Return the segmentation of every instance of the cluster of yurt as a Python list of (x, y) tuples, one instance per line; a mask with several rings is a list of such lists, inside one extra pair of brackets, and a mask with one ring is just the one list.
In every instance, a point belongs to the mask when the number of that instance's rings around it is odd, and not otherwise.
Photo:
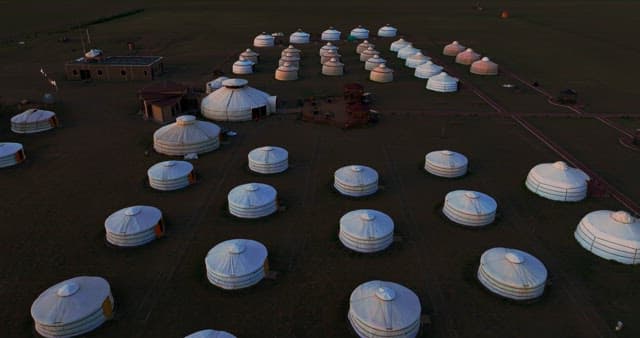
[(16, 133), (26, 134), (29, 133), (36, 133), (52, 129), (58, 126), (58, 122), (55, 113), (51, 111), (38, 109), (29, 109), (11, 118), (11, 130)]
[(394, 71), (383, 63), (381, 63), (375, 68), (371, 70), (369, 79), (374, 82), (383, 83), (388, 83), (393, 81), (393, 75)]
[(223, 87), (211, 93), (202, 100), (201, 107), (202, 115), (209, 119), (216, 121), (247, 121), (252, 119), (254, 111), (258, 112), (261, 111), (266, 114), (274, 112), (276, 105), (276, 97), (251, 87), (247, 85), (248, 81), (244, 79), (227, 79), (222, 82)]
[[(220, 127), (210, 122), (196, 120), (196, 117), (192, 115), (184, 115), (176, 118), (176, 122), (160, 128), (153, 134), (154, 149), (159, 153), (171, 156), (183, 156), (189, 154), (200, 154), (209, 152), (218, 149), (220, 144)], [(219, 90), (209, 95), (216, 94)]]
[(149, 206), (132, 206), (117, 211), (112, 214), (105, 220), (106, 238), (108, 242), (114, 245), (122, 247), (132, 247), (144, 245), (164, 235), (164, 228), (162, 216), (162, 212), (157, 208)]
[(329, 61), (325, 62), (322, 66), (322, 74), (328, 76), (342, 76), (344, 73), (344, 64), (339, 61), (335, 58), (331, 58)]
[(262, 32), (262, 33), (255, 37), (253, 43), (254, 47), (273, 47), (274, 45), (275, 40), (273, 36), (266, 33), (267, 32)]
[(254, 149), (248, 154), (248, 166), (251, 171), (262, 174), (271, 174), (280, 173), (288, 169), (288, 152), (284, 148), (273, 146), (265, 146)]
[(221, 76), (207, 83), (206, 86), (205, 90), (207, 94), (209, 94), (214, 91), (223, 87), (222, 82), (225, 80), (229, 79), (229, 78), (225, 76)]
[(484, 57), (479, 60), (472, 63), (470, 68), (470, 72), (477, 75), (498, 75), (498, 64), (492, 61), (488, 57)]
[(245, 239), (232, 239), (220, 243), (214, 246), (207, 254), (205, 258), (205, 264), (207, 273), (207, 277), (210, 283), (223, 289), (230, 290), (243, 289), (254, 285), (260, 282), (265, 276), (268, 269), (268, 252), (265, 246), (261, 243), (253, 240)]
[(240, 56), (238, 60), (234, 62), (232, 66), (232, 70), (233, 74), (241, 75), (245, 75), (252, 74), (254, 70), (254, 62), (251, 61), (242, 56)]
[(276, 189), (269, 185), (261, 183), (248, 183), (236, 187), (231, 190), (228, 195), (228, 209), (231, 214), (240, 218), (253, 219), (267, 216), (275, 212), (278, 208), (277, 201), (277, 193)]
[(497, 202), (490, 196), (480, 192), (463, 190), (456, 190), (448, 193), (445, 197), (443, 209), (443, 214), (452, 221), (458, 224), (471, 227), (481, 227), (493, 223), (496, 216)]
[(386, 60), (382, 58), (378, 55), (373, 55), (372, 57), (368, 59), (365, 63), (365, 70), (372, 70), (382, 64), (386, 64)]
[(573, 202), (580, 201), (587, 197), (589, 176), (580, 169), (570, 167), (564, 161), (558, 161), (554, 163), (544, 163), (534, 166), (529, 172), (525, 182), (526, 187), (534, 193), (540, 196), (554, 201)]
[(466, 50), (466, 47), (462, 45), (457, 41), (453, 41), (452, 43), (445, 46), (443, 50), (443, 55), (450, 56), (454, 56), (454, 57)]
[(389, 24), (385, 24), (387, 25), (380, 27), (377, 33), (378, 37), (386, 38), (395, 37), (397, 34), (398, 29), (394, 27)]
[(414, 53), (416, 54), (411, 55), (406, 58), (405, 66), (406, 66), (410, 68), (416, 68), (421, 65), (431, 60), (431, 58), (425, 55), (421, 52)]
[(454, 178), (463, 176), (467, 173), (468, 163), (468, 159), (462, 154), (448, 150), (441, 150), (437, 151), (432, 151), (425, 156), (425, 170), (430, 173), (437, 176), (447, 178)]
[(194, 183), (196, 179), (193, 165), (191, 163), (184, 161), (171, 161), (158, 162), (148, 169), (147, 174), (150, 187), (157, 190), (164, 191), (171, 191), (184, 188)]
[(364, 39), (368, 39), (369, 37), (369, 30), (365, 28), (360, 25), (356, 26), (358, 27), (352, 29), (350, 33), (350, 36), (354, 37), (354, 38), (363, 40)]
[(204, 329), (206, 330), (201, 330), (188, 335), (189, 336), (185, 336), (185, 338), (235, 338), (237, 337), (225, 331), (214, 330), (210, 329)]
[(483, 253), (480, 259), (480, 263), (477, 274), (478, 279), (489, 291), (506, 298), (522, 301), (535, 299), (539, 297), (543, 294), (547, 281), (547, 271), (543, 263), (531, 254), (515, 249), (496, 247), (488, 250)]
[(354, 251), (364, 253), (369, 253), (381, 251), (387, 248), (393, 241), (394, 224), (392, 219), (386, 214), (376, 210), (363, 209), (351, 211), (342, 216), (339, 222), (339, 239), (344, 246)]
[(336, 170), (334, 174), (334, 186), (337, 191), (346, 196), (359, 197), (367, 196), (375, 193), (378, 189), (378, 173), (373, 169), (369, 167), (361, 165), (349, 165)]
[(477, 53), (472, 49), (471, 48), (467, 48), (466, 50), (462, 52), (457, 54), (455, 58), (455, 62), (459, 64), (466, 65), (471, 65), (472, 63), (481, 59), (481, 55)]
[(623, 211), (597, 210), (589, 213), (581, 219), (574, 233), (574, 237), (583, 248), (604, 259), (616, 261), (623, 264), (640, 264), (640, 219), (633, 217), (630, 213)]
[(26, 158), (22, 144), (18, 143), (8, 142), (2, 142), (0, 145), (0, 168), (9, 167), (23, 162)]
[(458, 89), (458, 85), (459, 79), (449, 75), (445, 72), (440, 72), (439, 74), (429, 77), (427, 83), (426, 88), (431, 91), (447, 93), (448, 92), (456, 92)]
[(414, 72), (414, 76), (418, 78), (424, 79), (428, 79), (433, 76), (440, 74), (443, 70), (443, 67), (435, 64), (431, 61), (428, 61), (416, 67)]
[(258, 63), (260, 54), (254, 51), (249, 48), (246, 49), (246, 50), (242, 52), (239, 56), (256, 64)]
[(337, 30), (333, 27), (329, 27), (329, 28), (321, 33), (321, 40), (326, 41), (338, 41), (340, 40), (341, 32)]
[(81, 276), (63, 281), (50, 287), (40, 294), (31, 306), (31, 315), (35, 323), (35, 329), (41, 336), (52, 338), (59, 338), (83, 335), (99, 327), (113, 316), (114, 302), (109, 283), (101, 277)]
[(289, 38), (289, 43), (294, 44), (308, 44), (310, 41), (310, 34), (306, 32), (299, 28), (296, 32), (292, 33)]
[(464, 65), (470, 65), (470, 73), (478, 75), (498, 75), (498, 65), (487, 57), (481, 57), (481, 55), (470, 48), (466, 48), (457, 41), (453, 41), (452, 43), (445, 46), (442, 53), (447, 56), (451, 56), (455, 57), (455, 62)]

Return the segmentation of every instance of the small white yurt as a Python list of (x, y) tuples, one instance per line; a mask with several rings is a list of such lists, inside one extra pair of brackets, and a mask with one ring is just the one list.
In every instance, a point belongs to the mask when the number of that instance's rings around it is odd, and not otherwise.
[(360, 165), (350, 165), (338, 169), (334, 174), (334, 186), (337, 191), (344, 195), (355, 197), (360, 197), (374, 194), (378, 189), (378, 173), (373, 169), (369, 167)]
[(425, 55), (421, 52), (418, 52), (418, 53), (411, 55), (410, 56), (406, 58), (405, 66), (409, 67), (410, 68), (416, 68), (421, 65), (431, 60), (431, 58)]
[(344, 64), (334, 58), (333, 58), (323, 64), (322, 67), (322, 73), (323, 75), (332, 76), (342, 76), (344, 72)]
[(56, 284), (41, 293), (31, 306), (31, 315), (35, 323), (35, 329), (40, 335), (50, 338), (58, 338), (78, 336), (96, 329), (113, 316), (114, 302), (109, 283), (101, 277), (79, 276)]
[(300, 27), (296, 32), (292, 33), (289, 38), (289, 42), (292, 44), (308, 44), (310, 41), (310, 34), (306, 32), (304, 32)]
[(464, 176), (467, 172), (468, 164), (468, 159), (462, 154), (448, 150), (440, 150), (436, 151), (432, 151), (425, 156), (425, 165), (424, 167), (427, 172), (440, 177), (453, 178)]
[(393, 73), (394, 71), (386, 66), (386, 64), (381, 64), (372, 70), (371, 70), (369, 79), (372, 81), (380, 83), (388, 83), (393, 81)]
[(155, 164), (148, 169), (147, 174), (150, 186), (156, 190), (167, 191), (171, 191), (181, 189), (195, 182), (194, 166), (190, 163), (185, 161), (163, 161)]
[(379, 54), (375, 54), (365, 62), (365, 70), (372, 70), (379, 66), (381, 64), (385, 64), (386, 60), (380, 57)]
[(490, 196), (480, 192), (463, 190), (456, 190), (448, 193), (445, 198), (443, 209), (444, 215), (452, 221), (459, 224), (472, 227), (481, 227), (492, 223), (495, 219), (497, 206), (497, 202)]
[(591, 212), (582, 218), (575, 231), (574, 236), (578, 243), (587, 250), (602, 258), (619, 262), (625, 264), (640, 264), (640, 219), (634, 217), (626, 211), (620, 211), (601, 210)]
[(397, 28), (394, 27), (389, 24), (386, 24), (386, 25), (378, 29), (377, 36), (385, 38), (394, 37), (397, 35)]
[(472, 63), (481, 59), (481, 55), (475, 52), (471, 48), (467, 48), (466, 50), (456, 55), (455, 62), (459, 64), (466, 65), (471, 65)]
[[(172, 156), (182, 156), (193, 153), (200, 154), (209, 152), (218, 149), (220, 144), (220, 127), (210, 122), (196, 120), (196, 117), (192, 115), (184, 115), (176, 118), (176, 122), (160, 128), (153, 134), (154, 145), (154, 149), (159, 153)], [(211, 95), (216, 94), (219, 90), (210, 94)]]
[(580, 169), (569, 167), (564, 161), (559, 161), (554, 163), (545, 163), (537, 165), (531, 169), (527, 177), (525, 184), (528, 189), (538, 195), (551, 200), (567, 202), (576, 202), (582, 200), (587, 197), (589, 176)]
[(431, 77), (441, 73), (443, 71), (443, 67), (440, 66), (435, 64), (431, 61), (427, 61), (427, 62), (416, 67), (414, 74), (415, 77), (423, 79), (428, 79)]
[(337, 53), (338, 52), (334, 50), (330, 50), (322, 53), (320, 60), (320, 64), (323, 64), (328, 61), (332, 59), (338, 60), (339, 62), (342, 55)]
[(268, 270), (268, 253), (266, 247), (259, 242), (247, 239), (232, 239), (220, 243), (213, 247), (207, 254), (205, 258), (205, 264), (207, 272), (207, 277), (211, 284), (227, 290), (235, 290), (249, 287), (256, 284), (262, 280)]
[(322, 32), (321, 36), (321, 40), (326, 41), (336, 41), (340, 40), (340, 38), (341, 32), (337, 30), (333, 27), (329, 27), (328, 29)]
[(251, 171), (263, 174), (273, 174), (285, 171), (288, 167), (288, 152), (284, 148), (273, 146), (266, 146), (254, 149), (248, 154), (248, 165)]
[(448, 75), (445, 71), (438, 74), (429, 78), (427, 82), (426, 89), (433, 91), (440, 92), (456, 92), (458, 89), (458, 85), (459, 79)]
[(285, 81), (290, 81), (297, 80), (298, 78), (298, 68), (294, 67), (291, 63), (287, 62), (277, 68), (275, 72), (275, 78), (276, 80)]
[(357, 210), (351, 211), (342, 216), (339, 223), (339, 239), (345, 247), (358, 252), (369, 253), (381, 251), (387, 248), (393, 241), (394, 224), (392, 219), (386, 214), (379, 211), (368, 209)]
[(300, 58), (302, 53), (300, 49), (295, 48), (295, 46), (291, 45), (290, 44), (287, 48), (283, 49), (281, 53), (281, 57), (284, 56), (288, 53), (298, 57), (299, 58)]
[(450, 44), (446, 45), (443, 49), (443, 55), (450, 56), (456, 56), (460, 53), (464, 51), (466, 47), (462, 45), (457, 41), (454, 41)]
[(262, 32), (262, 33), (254, 38), (254, 42), (253, 43), (254, 47), (273, 47), (274, 45), (274, 38), (273, 36), (266, 33), (267, 32)]
[(368, 39), (369, 37), (369, 30), (365, 28), (360, 25), (357, 26), (357, 27), (351, 30), (350, 35), (356, 38), (357, 39)]
[(547, 279), (547, 271), (542, 262), (535, 257), (525, 252), (514, 249), (500, 247), (496, 247), (488, 250), (483, 253), (480, 259), (480, 263), (477, 275), (478, 280), (490, 291), (503, 297), (518, 300), (529, 300), (537, 298), (543, 294)]
[(162, 216), (162, 212), (157, 208), (149, 206), (132, 206), (117, 211), (112, 214), (105, 220), (106, 238), (108, 242), (114, 245), (122, 247), (132, 247), (144, 245), (164, 235), (164, 226)]
[(403, 48), (398, 51), (397, 57), (401, 59), (406, 59), (410, 56), (422, 51), (420, 49), (414, 48), (412, 44), (410, 43), (405, 47)]
[(390, 51), (394, 52), (398, 52), (401, 49), (406, 47), (412, 43), (408, 41), (407, 41), (403, 38), (401, 38), (395, 41), (390, 44)]
[(371, 43), (367, 40), (364, 40), (364, 41), (356, 46), (356, 53), (359, 54), (366, 50), (370, 47), (375, 48), (375, 45)]
[(242, 57), (254, 63), (255, 64), (257, 64), (259, 60), (259, 56), (260, 54), (254, 51), (249, 48), (248, 48), (240, 54), (239, 57)]
[(277, 211), (277, 192), (272, 186), (260, 183), (248, 183), (236, 187), (231, 190), (228, 195), (228, 204), (229, 212), (236, 217), (253, 219), (267, 216)]
[(419, 298), (413, 291), (399, 284), (391, 282), (374, 280), (359, 285), (352, 293), (350, 297), (350, 305), (348, 313), (348, 319), (357, 335), (361, 337), (367, 337), (382, 338), (386, 337), (411, 338), (416, 337), (420, 329), (421, 305)]
[(217, 121), (247, 121), (252, 119), (254, 114), (264, 115), (268, 115), (276, 110), (276, 96), (272, 96), (264, 92), (248, 86), (248, 81), (243, 79), (228, 79), (223, 82), (223, 87), (213, 92), (204, 98), (201, 103), (201, 109), (202, 115), (209, 119)]
[(279, 59), (279, 66), (283, 66), (285, 63), (289, 63), (291, 67), (292, 66), (296, 68), (299, 68), (300, 64), (300, 56), (297, 55), (292, 53), (287, 53)]
[(223, 81), (228, 79), (228, 77), (222, 76), (211, 81), (206, 84), (206, 93), (208, 94), (222, 87), (223, 86), (222, 83)]
[(237, 61), (233, 63), (232, 68), (232, 74), (243, 75), (253, 74), (253, 69), (254, 63), (251, 61), (246, 59), (242, 56), (241, 55)]
[(471, 64), (470, 71), (471, 73), (479, 75), (498, 75), (498, 64), (492, 61), (488, 57), (484, 57), (480, 60), (476, 61)]
[(235, 336), (225, 331), (221, 331), (209, 329), (204, 329), (206, 330), (201, 330), (188, 335), (183, 338), (238, 338)]
[(23, 162), (26, 158), (22, 144), (18, 143), (8, 142), (2, 142), (0, 145), (0, 168), (12, 166)]
[(365, 50), (360, 53), (360, 61), (365, 62), (370, 58), (374, 56), (374, 55), (378, 55), (381, 53), (370, 46)]
[(319, 56), (323, 56), (322, 55), (330, 50), (332, 50), (336, 52), (337, 54), (338, 47), (334, 45), (330, 42), (326, 42), (328, 43), (326, 44), (319, 49)]
[(58, 123), (55, 112), (37, 109), (29, 109), (11, 118), (11, 130), (16, 133), (36, 133), (52, 129), (57, 127)]

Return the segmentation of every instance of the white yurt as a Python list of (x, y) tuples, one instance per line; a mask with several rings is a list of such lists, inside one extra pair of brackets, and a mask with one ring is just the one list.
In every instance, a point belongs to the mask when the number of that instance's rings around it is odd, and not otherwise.
[(167, 191), (171, 191), (181, 189), (195, 182), (196, 179), (193, 165), (191, 163), (184, 161), (164, 161), (155, 164), (148, 169), (147, 174), (150, 186), (156, 190)]
[(377, 54), (375, 54), (365, 62), (365, 70), (372, 70), (379, 66), (381, 64), (385, 64), (386, 60), (382, 58)]
[(55, 112), (37, 109), (29, 109), (11, 118), (11, 130), (16, 133), (36, 133), (52, 129), (57, 127), (58, 123)]
[(344, 72), (344, 64), (334, 58), (333, 58), (323, 64), (322, 67), (322, 73), (323, 75), (332, 76), (342, 76)]
[(392, 219), (386, 214), (376, 210), (366, 209), (357, 210), (351, 211), (342, 216), (339, 223), (339, 239), (345, 247), (358, 252), (369, 253), (381, 251), (387, 248), (393, 241), (394, 224)]
[(295, 67), (290, 63), (287, 62), (277, 68), (275, 72), (275, 78), (276, 80), (285, 81), (290, 81), (297, 80), (298, 78), (298, 68)]
[(480, 263), (477, 275), (478, 280), (490, 291), (503, 297), (518, 300), (529, 300), (537, 298), (543, 294), (547, 279), (547, 271), (542, 262), (535, 257), (525, 252), (515, 249), (499, 247), (495, 247), (484, 252), (480, 259)]
[(369, 167), (360, 165), (350, 165), (338, 169), (334, 174), (334, 186), (338, 192), (344, 195), (355, 197), (360, 197), (374, 194), (378, 189), (378, 173), (373, 169)]
[(273, 146), (264, 146), (252, 150), (248, 155), (248, 165), (251, 171), (263, 174), (273, 174), (285, 171), (288, 167), (288, 152), (284, 148)]
[(426, 89), (433, 91), (440, 92), (456, 92), (458, 89), (458, 85), (459, 79), (448, 75), (445, 71), (438, 74), (429, 78), (427, 82)]
[(254, 47), (273, 47), (274, 45), (274, 38), (273, 36), (266, 33), (267, 32), (262, 32), (262, 33), (254, 38), (254, 42), (253, 43)]
[(253, 69), (254, 63), (251, 61), (246, 59), (242, 56), (240, 56), (238, 60), (233, 63), (232, 68), (232, 74), (243, 75), (253, 74)]
[(640, 264), (640, 219), (634, 217), (626, 211), (620, 211), (601, 210), (591, 212), (582, 218), (575, 231), (574, 236), (580, 245), (592, 253), (605, 259), (619, 262), (625, 264)]
[(421, 305), (419, 298), (413, 291), (399, 284), (391, 282), (374, 280), (359, 285), (352, 293), (350, 297), (350, 305), (348, 313), (348, 319), (358, 336), (380, 338), (388, 337), (411, 338), (416, 337), (420, 329)]
[(35, 329), (40, 335), (50, 338), (61, 338), (82, 335), (99, 327), (106, 321), (112, 318), (114, 306), (114, 302), (109, 283), (101, 277), (79, 276), (64, 281), (52, 286), (40, 294), (31, 307), (31, 315), (35, 323)]
[(475, 52), (471, 48), (467, 48), (466, 50), (462, 52), (457, 54), (455, 60), (456, 63), (464, 65), (471, 65), (472, 63), (481, 59), (481, 55)]
[(301, 57), (302, 51), (294, 46), (293, 45), (289, 45), (287, 48), (283, 49), (281, 53), (281, 57), (286, 55), (288, 53), (296, 56), (299, 58)]
[(297, 55), (292, 53), (287, 53), (279, 59), (279, 66), (283, 66), (285, 63), (289, 63), (291, 67), (292, 66), (296, 68), (299, 68), (300, 64), (300, 56)]
[(443, 71), (443, 67), (435, 64), (431, 61), (427, 61), (427, 62), (416, 67), (414, 74), (415, 77), (424, 79), (428, 79), (431, 77), (441, 73)]
[(300, 27), (296, 32), (292, 33), (289, 38), (289, 42), (292, 44), (308, 44), (310, 41), (310, 34), (306, 32), (304, 32)]
[(405, 66), (409, 67), (410, 68), (416, 68), (421, 65), (431, 60), (431, 58), (425, 55), (422, 52), (418, 52), (406, 58)]
[(370, 58), (374, 56), (374, 55), (378, 55), (381, 53), (370, 46), (365, 50), (360, 53), (360, 61), (365, 62)]
[(223, 87), (211, 93), (202, 100), (201, 107), (202, 115), (209, 119), (217, 121), (247, 121), (252, 119), (254, 114), (261, 115), (268, 115), (276, 110), (276, 96), (272, 96), (264, 92), (248, 86), (248, 81), (243, 79), (228, 79), (223, 82)]
[(554, 163), (545, 163), (537, 165), (530, 170), (525, 183), (526, 187), (531, 191), (538, 195), (548, 199), (556, 201), (573, 202), (580, 201), (587, 197), (589, 176), (580, 169), (569, 167), (564, 161), (558, 161)]
[(256, 64), (258, 63), (260, 54), (254, 51), (249, 48), (248, 48), (240, 54), (239, 57), (242, 57)]
[(471, 73), (479, 75), (498, 75), (498, 64), (492, 61), (488, 57), (484, 57), (480, 60), (476, 61), (471, 64), (470, 71)]
[(204, 329), (206, 330), (201, 330), (188, 335), (183, 338), (238, 338), (235, 336), (225, 331), (221, 331), (209, 329)]
[(340, 40), (340, 38), (341, 32), (337, 30), (333, 27), (329, 27), (328, 29), (322, 32), (321, 36), (321, 40), (326, 41), (336, 41)]
[(268, 253), (266, 247), (259, 242), (247, 239), (232, 239), (220, 243), (213, 247), (207, 254), (205, 258), (205, 264), (207, 272), (207, 277), (210, 283), (223, 289), (232, 290), (245, 288), (256, 284), (262, 280), (268, 271)]
[(390, 51), (394, 52), (398, 52), (401, 49), (406, 47), (412, 43), (408, 41), (407, 41), (403, 38), (401, 38), (395, 41), (390, 44)]
[(26, 158), (22, 144), (18, 143), (8, 142), (0, 142), (0, 168), (12, 166), (23, 162)]
[(446, 45), (443, 49), (443, 55), (450, 56), (456, 56), (460, 53), (464, 51), (466, 47), (462, 45), (457, 41), (454, 41), (450, 44)]
[(228, 194), (228, 209), (231, 214), (240, 218), (246, 218), (253, 219), (267, 216), (275, 212), (278, 208), (277, 201), (277, 192), (272, 186), (260, 183), (249, 183), (234, 187)]
[(490, 196), (480, 192), (463, 190), (456, 190), (448, 193), (445, 197), (444, 205), (442, 210), (445, 216), (452, 221), (459, 224), (472, 227), (481, 227), (492, 223), (495, 219), (497, 206), (497, 202)]
[(389, 24), (386, 24), (386, 25), (378, 29), (377, 36), (387, 38), (391, 37), (395, 37), (397, 34), (397, 28), (394, 27)]
[[(176, 118), (176, 122), (160, 128), (153, 134), (154, 145), (154, 149), (159, 153), (172, 156), (182, 156), (193, 153), (200, 154), (209, 152), (218, 149), (220, 144), (220, 127), (210, 122), (196, 120), (196, 117), (192, 115), (184, 115)], [(216, 94), (219, 90), (210, 94), (211, 95)]]
[(320, 59), (320, 64), (323, 64), (328, 61), (332, 59), (338, 60), (339, 62), (342, 55), (337, 53), (337, 51), (333, 50), (328, 50), (330, 51), (323, 52)]
[(386, 64), (381, 64), (372, 70), (371, 70), (369, 79), (372, 81), (380, 83), (388, 83), (393, 81), (393, 73), (394, 71), (386, 66)]
[(425, 156), (425, 165), (424, 167), (427, 172), (440, 177), (453, 178), (464, 176), (467, 172), (468, 164), (468, 159), (462, 154), (448, 150), (440, 150), (436, 151), (432, 151)]
[(403, 48), (398, 51), (397, 57), (401, 59), (406, 59), (410, 56), (422, 51), (420, 49), (414, 48), (412, 44), (410, 43), (405, 47)]
[(111, 214), (105, 221), (106, 238), (108, 242), (114, 245), (122, 247), (132, 247), (144, 245), (164, 235), (164, 226), (161, 211), (155, 207), (138, 205), (119, 210)]
[(366, 50), (370, 47), (375, 48), (375, 45), (371, 43), (367, 40), (364, 40), (364, 41), (356, 46), (356, 53), (359, 54)]
[(369, 37), (369, 30), (365, 28), (360, 25), (357, 26), (357, 27), (351, 30), (350, 35), (356, 38), (357, 39), (368, 39)]
[(206, 84), (206, 93), (208, 94), (222, 87), (222, 83), (223, 81), (228, 79), (229, 78), (225, 76), (221, 76), (211, 81)]
[(323, 56), (322, 55), (330, 50), (332, 50), (336, 52), (337, 54), (338, 47), (334, 45), (330, 42), (327, 42), (326, 44), (319, 49), (319, 56)]

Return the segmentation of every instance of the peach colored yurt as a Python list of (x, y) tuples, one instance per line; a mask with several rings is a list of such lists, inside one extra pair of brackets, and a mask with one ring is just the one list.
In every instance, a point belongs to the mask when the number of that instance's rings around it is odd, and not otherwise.
[(471, 227), (481, 227), (492, 223), (495, 219), (497, 206), (497, 202), (490, 196), (480, 192), (464, 190), (456, 190), (448, 193), (445, 197), (444, 205), (442, 211), (446, 217), (455, 223)]
[(515, 249), (499, 247), (495, 247), (484, 252), (481, 257), (477, 275), (478, 280), (491, 292), (503, 297), (516, 300), (529, 300), (537, 298), (543, 294), (547, 281), (548, 273), (543, 263), (538, 259), (529, 253)]
[(332, 59), (332, 58), (338, 60), (336, 61), (340, 61), (341, 55), (342, 54), (338, 54), (335, 50), (330, 50), (325, 52), (321, 55), (320, 62), (322, 64), (323, 64), (328, 61)]
[(597, 210), (589, 213), (583, 217), (574, 233), (574, 237), (583, 248), (602, 258), (619, 262), (625, 264), (640, 264), (640, 219), (634, 217), (626, 211)]
[(308, 44), (310, 41), (310, 34), (306, 32), (302, 31), (301, 27), (296, 32), (292, 33), (289, 38), (289, 42), (292, 44)]
[(372, 81), (382, 83), (388, 83), (393, 81), (393, 75), (394, 71), (386, 66), (386, 64), (381, 64), (372, 70), (371, 70), (369, 79)]
[(374, 194), (378, 189), (378, 173), (373, 169), (369, 167), (360, 165), (349, 165), (336, 170), (334, 174), (334, 186), (338, 192), (344, 195), (355, 197), (360, 197)]
[(326, 44), (319, 49), (319, 55), (322, 56), (322, 54), (327, 52), (330, 50), (337, 52), (338, 49), (339, 48), (330, 42), (327, 42)]
[(254, 63), (251, 61), (246, 59), (242, 56), (240, 56), (238, 60), (232, 65), (232, 74), (243, 75), (253, 74), (253, 69)]
[(397, 35), (397, 28), (394, 27), (389, 24), (386, 24), (386, 25), (378, 29), (377, 36), (385, 38), (394, 37)]
[(254, 42), (253, 43), (254, 47), (273, 47), (274, 45), (274, 40), (275, 40), (273, 36), (266, 33), (267, 32), (262, 32), (262, 33), (254, 38)]
[(471, 73), (479, 75), (498, 75), (498, 65), (492, 61), (487, 57), (484, 57), (480, 60), (476, 61), (471, 64), (470, 71)]
[(480, 60), (481, 56), (481, 55), (475, 52), (471, 48), (467, 48), (466, 50), (456, 55), (455, 62), (459, 64), (466, 65), (470, 65), (474, 62)]
[(344, 64), (338, 61), (334, 58), (333, 58), (323, 64), (322, 69), (322, 73), (323, 75), (332, 76), (342, 76), (344, 72)]
[(287, 63), (296, 68), (300, 68), (300, 58), (299, 56), (292, 53), (287, 53), (279, 59), (279, 66), (281, 66)]
[(287, 62), (285, 62), (285, 63), (277, 68), (275, 72), (275, 79), (281, 81), (290, 81), (297, 80), (298, 78), (298, 68), (294, 67), (291, 63)]
[(171, 191), (181, 189), (195, 183), (196, 179), (193, 165), (191, 163), (184, 161), (165, 161), (157, 163), (148, 169), (147, 173), (149, 184), (153, 189), (164, 191)]
[(401, 49), (408, 46), (412, 42), (407, 41), (403, 38), (401, 38), (391, 43), (390, 47), (390, 51), (394, 52), (398, 52)]
[(246, 49), (246, 50), (242, 52), (239, 56), (244, 58), (254, 63), (255, 64), (257, 64), (259, 60), (259, 56), (260, 54), (254, 51), (249, 48)]
[(365, 70), (372, 70), (381, 64), (385, 64), (386, 60), (382, 58), (377, 54), (375, 54), (365, 62)]
[(583, 200), (587, 196), (589, 176), (580, 169), (570, 167), (564, 161), (558, 161), (554, 163), (546, 163), (538, 164), (530, 170), (525, 183), (526, 187), (531, 191), (540, 196), (554, 201), (571, 202), (575, 202)]
[(370, 46), (365, 50), (363, 50), (360, 54), (360, 61), (365, 62), (370, 58), (374, 56), (374, 55), (378, 55), (381, 53), (380, 52), (376, 50), (371, 46)]
[(410, 56), (422, 51), (420, 49), (414, 48), (412, 44), (410, 43), (405, 47), (403, 48), (398, 51), (397, 57), (401, 59), (406, 59)]
[(289, 45), (287, 48), (283, 49), (281, 53), (281, 57), (286, 55), (288, 53), (298, 57), (299, 58), (300, 58), (302, 53), (300, 49), (298, 49), (294, 46), (293, 45)]
[(453, 77), (449, 75), (445, 72), (442, 72), (437, 75), (430, 77), (427, 82), (426, 89), (433, 91), (440, 92), (456, 92), (458, 89), (458, 82), (459, 82), (458, 78)]
[(210, 122), (196, 120), (196, 117), (192, 115), (184, 115), (176, 118), (176, 122), (160, 128), (153, 134), (154, 145), (154, 149), (159, 153), (172, 156), (182, 156), (193, 153), (198, 154), (203, 154), (218, 149), (220, 144), (220, 134), (221, 128), (215, 124)]
[(329, 27), (328, 29), (322, 32), (321, 36), (321, 40), (326, 41), (336, 41), (340, 40), (341, 32), (337, 30), (333, 27)]
[(16, 133), (26, 134), (31, 133), (36, 133), (49, 130), (57, 127), (58, 123), (55, 113), (51, 111), (38, 109), (29, 109), (11, 118), (11, 130)]
[(201, 330), (190, 334), (184, 337), (185, 338), (237, 338), (237, 337), (225, 331), (221, 331), (209, 329), (204, 329), (206, 330)]
[(364, 41), (356, 46), (356, 53), (359, 54), (363, 52), (365, 50), (370, 47), (375, 48), (375, 45), (371, 43), (370, 44), (368, 40), (364, 40)]
[(18, 143), (8, 142), (2, 142), (0, 145), (0, 168), (12, 166), (23, 162), (26, 158), (22, 144)]
[(231, 239), (220, 243), (213, 247), (207, 254), (205, 258), (205, 265), (207, 273), (207, 277), (210, 283), (225, 290), (234, 290), (246, 288), (254, 285), (260, 282), (264, 277), (268, 271), (268, 252), (265, 246), (261, 243), (253, 240), (245, 239)]
[(106, 238), (108, 242), (114, 245), (122, 247), (132, 247), (144, 245), (164, 235), (164, 225), (161, 211), (154, 207), (141, 205), (137, 205), (119, 210), (111, 214), (105, 221)]
[(350, 35), (351, 36), (355, 37), (357, 39), (368, 39), (369, 35), (369, 30), (365, 28), (360, 25), (357, 26), (357, 27), (351, 30)]
[(435, 64), (431, 61), (427, 61), (427, 62), (416, 67), (414, 74), (415, 77), (424, 79), (428, 79), (431, 77), (441, 73), (443, 71), (443, 67), (440, 66)]
[(418, 52), (418, 53), (411, 55), (406, 59), (405, 66), (406, 66), (410, 68), (416, 68), (421, 65), (431, 60), (431, 58), (425, 55), (422, 52)]
[(464, 51), (466, 47), (462, 45), (457, 41), (454, 41), (450, 44), (446, 45), (443, 49), (443, 55), (450, 56), (456, 56), (460, 53)]

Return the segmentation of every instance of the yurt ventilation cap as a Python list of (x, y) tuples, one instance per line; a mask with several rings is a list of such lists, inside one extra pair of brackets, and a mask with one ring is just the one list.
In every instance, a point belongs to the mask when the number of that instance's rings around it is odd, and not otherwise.
[(511, 263), (516, 264), (520, 264), (524, 262), (525, 260), (524, 256), (516, 252), (508, 252), (505, 254), (505, 258)]
[(634, 222), (633, 218), (628, 212), (624, 211), (619, 211), (611, 213), (611, 218), (615, 220), (616, 222), (626, 224), (630, 224)]
[(395, 299), (396, 297), (396, 291), (389, 287), (379, 287), (376, 292), (375, 294), (378, 299), (385, 301), (391, 301)]
[(67, 297), (72, 295), (76, 293), (80, 288), (79, 284), (75, 282), (71, 281), (64, 283), (56, 292), (58, 296), (63, 297)]

